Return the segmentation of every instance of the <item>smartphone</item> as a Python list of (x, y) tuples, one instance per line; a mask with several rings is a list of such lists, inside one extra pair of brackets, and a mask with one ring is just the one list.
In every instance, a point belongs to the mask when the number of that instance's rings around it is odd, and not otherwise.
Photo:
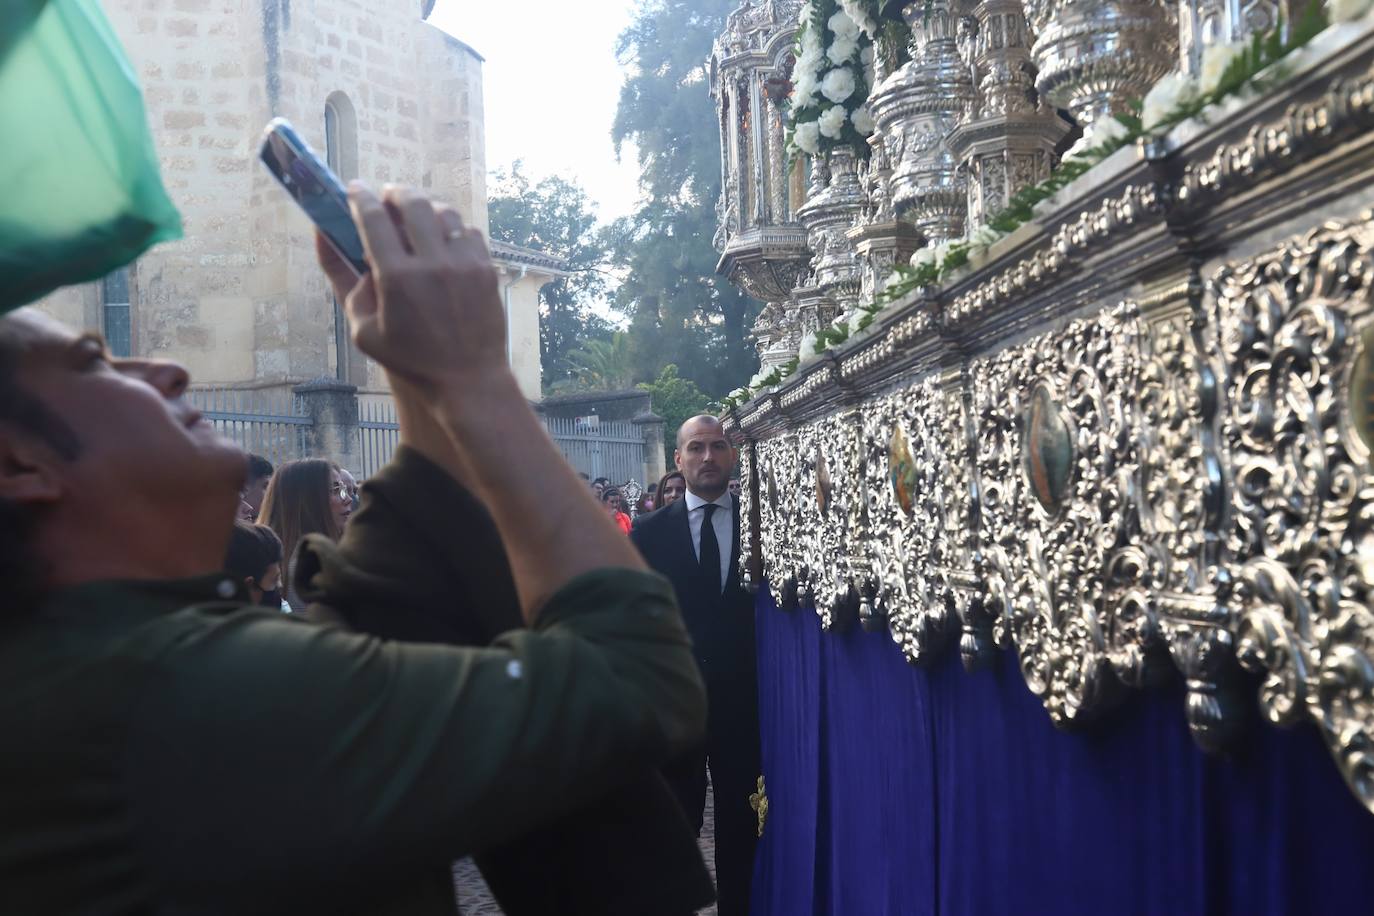
[(275, 117), (265, 128), (260, 153), (262, 161), (322, 233), (332, 248), (353, 270), (359, 278), (368, 271), (363, 245), (350, 211), (345, 188), (337, 177), (300, 136), (288, 120)]

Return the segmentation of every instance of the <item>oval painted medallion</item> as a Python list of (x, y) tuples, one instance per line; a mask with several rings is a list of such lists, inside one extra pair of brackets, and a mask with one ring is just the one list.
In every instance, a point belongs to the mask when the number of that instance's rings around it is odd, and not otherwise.
[(1053, 514), (1060, 510), (1068, 493), (1074, 458), (1072, 432), (1064, 418), (1062, 408), (1047, 383), (1041, 381), (1033, 389), (1023, 420), (1023, 469), (1032, 492), (1045, 510)]
[(903, 512), (909, 515), (912, 513), (917, 485), (917, 470), (915, 461), (912, 455), (908, 438), (901, 425), (895, 425), (889, 443), (889, 468), (891, 484), (894, 495)]

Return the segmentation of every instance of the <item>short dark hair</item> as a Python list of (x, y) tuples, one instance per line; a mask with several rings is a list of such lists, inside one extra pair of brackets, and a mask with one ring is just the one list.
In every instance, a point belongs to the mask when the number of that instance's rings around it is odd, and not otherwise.
[[(42, 600), (45, 591), (42, 585), (46, 572), (33, 548), (39, 515), (32, 507), (9, 500), (0, 499), (0, 580), (5, 583), (7, 608), (11, 613), (0, 612), (0, 622), (34, 610)], [(0, 316), (0, 422), (40, 437), (65, 458), (71, 460), (80, 454), (80, 444), (73, 430), (34, 395), (23, 389), (16, 375), (27, 348), (23, 340)]]
[(606, 502), (613, 495), (617, 497), (621, 495), (619, 488), (612, 486), (608, 486), (603, 491), (601, 495), (601, 501)]
[(274, 471), (273, 465), (265, 458), (256, 454), (249, 454), (247, 460), (248, 466), (247, 483), (264, 478), (270, 478)]
[(281, 541), (273, 530), (265, 525), (252, 524), (244, 521), (236, 521), (231, 535), (225, 560), (225, 569), (238, 580), (250, 579), (256, 583), (260, 582), (270, 566), (282, 561), (283, 550)]

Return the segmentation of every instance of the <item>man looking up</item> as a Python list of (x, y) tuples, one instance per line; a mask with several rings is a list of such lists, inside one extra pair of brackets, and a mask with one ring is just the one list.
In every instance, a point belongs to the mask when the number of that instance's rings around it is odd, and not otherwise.
[[(621, 786), (697, 743), (704, 728), (704, 693), (671, 595), (577, 481), (530, 410), (508, 368), (498, 283), (481, 235), (421, 197), (390, 188), (384, 201), (359, 186), (349, 192), (371, 270), (355, 283), (322, 241), (316, 246), (346, 304), (358, 347), (394, 374), (402, 432), (386, 496), (359, 510), (394, 516), (389, 529), (411, 534), (400, 553), (424, 551), (453, 539), (439, 506), (457, 503), (458, 477), (486, 504), (505, 547), (526, 629), (506, 632), (481, 649), (390, 642), (244, 607), (244, 594), (219, 570), (245, 477), (245, 458), (185, 400), (188, 373), (170, 362), (112, 359), (101, 342), (26, 309), (0, 319), (0, 516), (7, 595), (0, 617), (0, 898), (14, 913), (452, 913), (452, 889), (427, 878), (471, 850), (498, 847)], [(386, 556), (370, 567), (345, 534), (338, 545), (308, 541), (317, 567), (307, 584), (318, 598), (386, 606), (390, 589)], [(709, 902), (694, 845), (647, 902), (635, 912), (685, 912)], [(454, 607), (452, 613), (482, 616), (489, 609)]]
[(717, 417), (699, 416), (686, 421), (678, 432), (675, 461), (686, 482), (686, 495), (659, 511), (640, 517), (631, 538), (652, 567), (672, 581), (707, 686), (709, 715), (706, 741), (672, 763), (664, 771), (690, 821), (700, 830), (703, 819), (708, 764), (714, 800), (716, 861), (720, 916), (743, 916), (748, 913), (756, 833), (756, 816), (748, 801), (760, 772), (753, 601), (741, 584), (738, 572), (740, 525), (738, 501), (728, 491), (730, 476), (738, 457)]

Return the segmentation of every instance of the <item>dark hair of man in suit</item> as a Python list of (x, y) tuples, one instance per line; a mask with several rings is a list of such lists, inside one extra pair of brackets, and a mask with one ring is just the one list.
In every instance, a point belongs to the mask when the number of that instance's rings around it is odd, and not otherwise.
[(675, 454), (676, 466), (683, 474), (690, 492), (705, 500), (716, 500), (726, 491), (731, 474), (737, 462), (738, 453), (731, 444), (719, 419), (710, 415), (699, 415), (686, 421), (678, 430)]

